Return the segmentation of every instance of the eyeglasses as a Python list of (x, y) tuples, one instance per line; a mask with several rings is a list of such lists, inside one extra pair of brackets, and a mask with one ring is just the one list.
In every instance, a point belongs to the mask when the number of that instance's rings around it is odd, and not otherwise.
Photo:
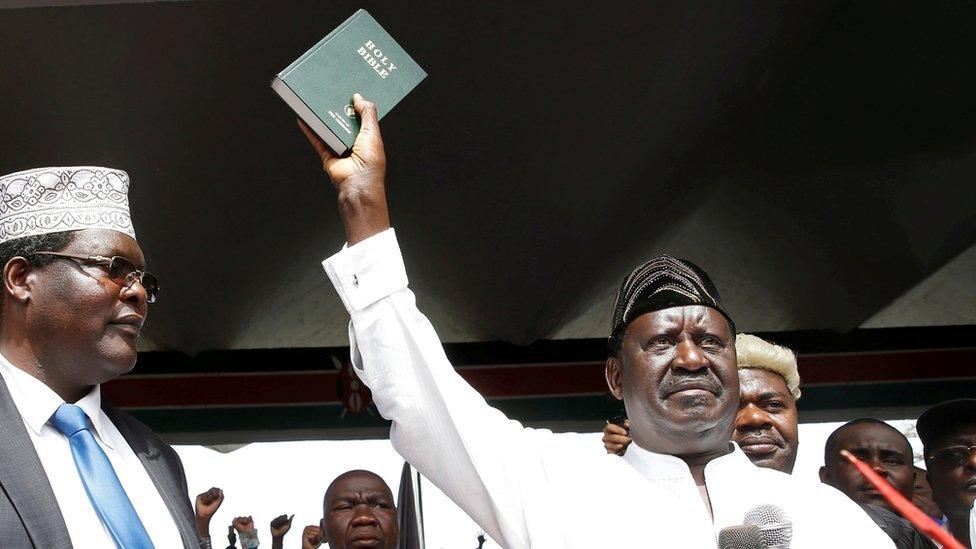
[(159, 289), (157, 276), (139, 269), (129, 260), (121, 256), (108, 257), (97, 255), (80, 255), (48, 251), (39, 251), (35, 254), (71, 259), (90, 265), (101, 267), (105, 269), (110, 280), (121, 287), (130, 288), (137, 280), (143, 286), (146, 291), (148, 303), (154, 303), (158, 297)]
[(930, 454), (929, 458), (933, 465), (946, 469), (950, 469), (959, 467), (965, 464), (976, 451), (976, 446), (961, 446), (953, 446), (937, 450)]

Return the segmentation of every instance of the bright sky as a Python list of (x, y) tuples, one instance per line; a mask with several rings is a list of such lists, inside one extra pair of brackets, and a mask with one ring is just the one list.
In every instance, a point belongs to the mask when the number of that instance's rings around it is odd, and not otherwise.
[[(388, 440), (362, 440), (358, 441), (307, 441), (251, 444), (226, 454), (200, 446), (176, 446), (186, 470), (191, 498), (215, 485), (224, 490), (225, 500), (211, 523), (214, 549), (226, 547), (227, 527), (235, 515), (254, 516), (262, 546), (270, 546), (269, 522), (277, 515), (295, 514), (292, 528), (285, 538), (285, 547), (299, 548), (301, 532), (306, 524), (317, 524), (322, 515), (322, 498), (328, 485), (338, 474), (351, 469), (367, 469), (375, 472), (385, 479), (396, 495), (403, 461), (395, 452)], [(479, 528), (433, 485), (425, 481), (422, 486), (426, 542), (427, 549), (476, 549)], [(823, 448), (826, 438), (840, 423), (800, 424), (800, 449), (794, 474), (815, 477), (823, 461)], [(578, 434), (581, 451), (603, 452), (599, 433)], [(914, 433), (914, 420), (890, 422), (909, 436), (918, 456), (921, 445)], [(499, 547), (489, 541), (484, 548)]]

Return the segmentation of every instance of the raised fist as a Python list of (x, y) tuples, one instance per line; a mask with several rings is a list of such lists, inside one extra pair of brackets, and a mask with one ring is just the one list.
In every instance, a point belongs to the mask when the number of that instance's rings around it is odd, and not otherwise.
[(216, 487), (213, 487), (208, 490), (198, 495), (195, 501), (195, 511), (197, 519), (202, 519), (209, 520), (219, 508), (224, 498), (222, 490)]
[(255, 530), (253, 519), (250, 515), (245, 517), (238, 517), (234, 518), (232, 523), (234, 527), (238, 532), (251, 531)]
[(304, 528), (302, 535), (302, 549), (317, 549), (321, 546), (322, 542), (320, 535), (320, 527), (316, 525), (309, 525)]
[(294, 515), (289, 516), (287, 515), (282, 515), (273, 519), (270, 524), (272, 537), (283, 537), (290, 529)]

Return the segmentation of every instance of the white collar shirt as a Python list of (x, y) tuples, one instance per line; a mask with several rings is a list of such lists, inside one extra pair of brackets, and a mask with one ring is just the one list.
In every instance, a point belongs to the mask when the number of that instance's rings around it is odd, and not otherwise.
[[(115, 546), (110, 534), (91, 504), (74, 462), (68, 439), (48, 421), (64, 401), (51, 389), (41, 381), (12, 364), (0, 354), (0, 372), (12, 399), (19, 412), (52, 488), (73, 546), (77, 549), (101, 549)], [(183, 541), (168, 509), (146, 469), (113, 423), (101, 408), (100, 386), (96, 387), (76, 403), (91, 420), (94, 438), (108, 457), (122, 485), (156, 548), (183, 547)]]
[(349, 333), (353, 365), (370, 390), (381, 414), (392, 421), (391, 440), (399, 453), (470, 515), (489, 535), (504, 547), (563, 548), (624, 547), (715, 549), (718, 531), (727, 526), (741, 524), (747, 510), (756, 505), (770, 503), (781, 506), (791, 517), (794, 527), (793, 549), (854, 548), (892, 548), (892, 542), (857, 505), (829, 486), (798, 481), (787, 475), (754, 467), (739, 449), (706, 465), (705, 478), (714, 513), (713, 521), (685, 462), (671, 456), (654, 454), (632, 446), (626, 458), (606, 454), (601, 447), (581, 448), (578, 438), (562, 436), (543, 429), (528, 429), (494, 409), (454, 371), (428, 319), (417, 310), (392, 228), (341, 251), (322, 263), (351, 316)]
[[(724, 527), (742, 524), (747, 512), (761, 505), (772, 505), (784, 511), (792, 524), (793, 540), (789, 547), (796, 549), (803, 547), (880, 547), (891, 542), (882, 530), (848, 497), (831, 487), (815, 481), (806, 481), (779, 471), (755, 466), (733, 442), (731, 453), (709, 461), (704, 470), (705, 481), (714, 516), (712, 520), (716, 532)], [(690, 515), (694, 507), (699, 507), (699, 515), (706, 512), (700, 498), (696, 485), (685, 462), (674, 456), (652, 453), (632, 443), (625, 453), (624, 459), (653, 482), (670, 487), (680, 500), (691, 503), (686, 513)]]
[(976, 548), (976, 502), (974, 502), (974, 506), (971, 510), (970, 515), (970, 543), (972, 547)]

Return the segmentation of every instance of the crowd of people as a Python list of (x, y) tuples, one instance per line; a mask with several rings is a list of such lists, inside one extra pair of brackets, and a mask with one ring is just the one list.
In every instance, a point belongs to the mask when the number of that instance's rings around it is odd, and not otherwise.
[[(976, 420), (976, 399), (962, 399), (939, 404), (920, 415), (917, 430), (924, 446), (923, 453), (928, 470), (915, 466), (912, 446), (904, 434), (884, 421), (868, 417), (851, 420), (835, 430), (826, 440), (820, 478), (822, 482), (835, 488), (857, 503), (894, 542), (897, 548), (935, 548), (934, 544), (900, 515), (898, 509), (846, 460), (841, 458), (841, 451), (846, 450), (866, 463), (920, 509), (960, 539), (968, 539), (974, 497), (973, 482), (955, 478), (957, 469), (976, 466), (967, 447), (955, 443), (972, 436)], [(736, 338), (737, 364), (739, 371), (740, 400), (731, 437), (755, 465), (792, 474), (799, 444), (796, 401), (801, 397), (799, 372), (795, 354), (790, 350), (748, 334), (739, 334)], [(628, 421), (608, 422), (604, 429), (603, 443), (608, 453), (623, 455), (631, 442)]]
[[(336, 477), (326, 490), (323, 500), (323, 516), (320, 523), (305, 526), (301, 534), (301, 549), (317, 549), (326, 543), (331, 549), (370, 547), (381, 549), (392, 549), (397, 546), (399, 529), (396, 501), (389, 486), (375, 473), (364, 470), (350, 470)], [(219, 487), (213, 487), (195, 497), (195, 516), (196, 530), (206, 549), (220, 548), (222, 544), (214, 541), (211, 531), (211, 520), (224, 501), (224, 493)], [(233, 519), (227, 530), (228, 549), (234, 549), (240, 544), (240, 549), (253, 549), (260, 545), (258, 529), (251, 516), (238, 516)], [(291, 530), (293, 515), (281, 514), (271, 521), (268, 527), (272, 549), (283, 549), (285, 536)]]
[[(375, 106), (357, 94), (353, 105), (363, 124), (350, 155), (337, 158), (311, 130), (300, 124), (335, 187), (347, 245), (322, 265), (350, 315), (351, 362), (359, 378), (369, 386), (380, 414), (392, 421), (390, 437), (396, 450), (467, 513), (495, 541), (507, 548), (634, 547), (790, 547), (794, 549), (924, 547), (932, 545), (839, 456), (846, 452), (866, 462), (905, 497), (913, 497), (959, 541), (926, 531), (950, 544), (972, 545), (976, 483), (976, 399), (951, 400), (928, 409), (916, 422), (924, 449), (925, 475), (917, 474), (907, 439), (882, 421), (862, 417), (843, 426), (828, 439), (820, 483), (792, 476), (798, 443), (796, 400), (802, 396), (794, 353), (738, 331), (710, 276), (696, 264), (666, 255), (655, 256), (625, 276), (611, 309), (604, 374), (610, 394), (623, 403), (627, 419), (607, 427), (605, 443), (609, 452), (586, 452), (549, 430), (525, 428), (489, 405), (452, 367), (432, 325), (416, 306), (388, 210), (385, 189), (386, 156)], [(149, 272), (129, 215), (127, 173), (112, 168), (80, 166), (26, 170), (0, 177), (0, 439), (0, 548), (120, 547), (125, 548), (221, 546), (211, 538), (210, 519), (225, 497), (218, 487), (199, 494), (192, 509), (184, 470), (177, 453), (148, 428), (101, 398), (100, 385), (130, 370), (136, 362), (136, 341), (159, 290), (159, 280)], [(339, 475), (324, 494), (322, 521), (304, 528), (302, 543), (309, 547), (394, 547), (399, 531), (392, 491), (376, 474), (355, 470)], [(260, 543), (252, 517), (236, 517), (227, 534), (246, 548)], [(294, 516), (281, 515), (269, 524), (272, 547), (282, 547)]]
[[(918, 420), (918, 433), (923, 442), (926, 469), (914, 465), (914, 452), (905, 434), (882, 420), (867, 417), (851, 420), (833, 431), (824, 444), (824, 465), (820, 470), (820, 480), (852, 499), (900, 549), (936, 549), (936, 545), (904, 518), (896, 507), (839, 455), (843, 449), (859, 458), (932, 519), (960, 539), (968, 539), (974, 494), (973, 483), (956, 477), (958, 468), (973, 467), (971, 448), (956, 443), (973, 435), (976, 399), (940, 403), (923, 413)], [(739, 402), (731, 438), (755, 466), (793, 474), (799, 446), (799, 419), (796, 402), (801, 398), (801, 380), (796, 356), (790, 349), (741, 332), (735, 339), (739, 384)], [(350, 471), (337, 477), (325, 494), (321, 524), (305, 526), (301, 538), (301, 549), (315, 549), (325, 543), (334, 548), (355, 547), (350, 532), (374, 542), (371, 546), (386, 547), (396, 540), (397, 520), (391, 490), (380, 477), (368, 471)], [(224, 493), (216, 487), (197, 495), (195, 503), (197, 531), (209, 547), (213, 547), (209, 521), (223, 502)], [(626, 417), (606, 422), (602, 439), (607, 453), (623, 456), (632, 442)], [(228, 549), (233, 549), (238, 538), (242, 549), (257, 546), (258, 533), (251, 517), (235, 517), (228, 529)], [(290, 531), (292, 517), (281, 515), (271, 521), (268, 528), (273, 549), (283, 547), (283, 537)]]
[[(795, 402), (801, 395), (794, 353), (738, 332), (708, 273), (689, 261), (659, 254), (625, 276), (612, 307), (605, 375), (610, 394), (623, 402), (627, 418), (621, 425), (608, 424), (604, 442), (614, 460), (596, 460), (565, 446), (556, 434), (524, 428), (493, 408), (454, 371), (430, 322), (417, 308), (389, 216), (385, 190), (385, 152), (374, 106), (357, 95), (353, 100), (364, 125), (349, 157), (338, 158), (307, 128), (302, 126), (338, 193), (338, 210), (344, 224), (347, 246), (322, 264), (350, 315), (350, 342), (355, 369), (372, 391), (380, 413), (393, 422), (391, 437), (396, 450), (459, 505), (498, 542), (507, 547), (590, 547), (607, 545), (606, 525), (628, 525), (613, 529), (614, 546), (721, 547), (802, 547), (926, 547), (930, 544), (839, 457), (845, 453), (867, 461), (880, 476), (896, 483), (903, 496), (914, 496), (916, 478), (911, 449), (902, 435), (879, 420), (859, 419), (841, 427), (827, 443), (821, 484), (791, 476), (799, 443)], [(976, 399), (960, 399), (931, 407), (917, 420), (931, 493), (956, 541), (926, 527), (927, 534), (950, 544), (971, 545), (976, 531)], [(742, 545), (743, 535), (755, 542)]]

